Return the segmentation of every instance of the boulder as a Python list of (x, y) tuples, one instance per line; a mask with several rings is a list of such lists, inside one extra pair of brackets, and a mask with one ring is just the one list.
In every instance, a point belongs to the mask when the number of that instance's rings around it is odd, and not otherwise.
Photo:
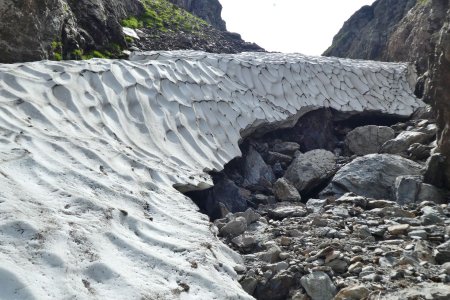
[(307, 210), (311, 213), (319, 213), (322, 209), (323, 211), (324, 206), (328, 204), (328, 200), (326, 199), (309, 199), (306, 204), (306, 206)]
[(370, 154), (354, 160), (340, 169), (333, 178), (331, 182), (321, 194), (324, 195), (342, 195), (347, 192), (351, 192), (366, 197), (378, 199), (388, 199), (395, 200), (395, 195), (393, 189), (396, 178), (403, 175), (419, 175), (422, 169), (421, 165), (405, 158), (396, 155), (384, 154)]
[(415, 203), (417, 200), (420, 187), (423, 177), (419, 175), (411, 176), (400, 176), (395, 179), (394, 188), (396, 202), (402, 205), (410, 203)]
[(287, 180), (284, 178), (280, 178), (274, 183), (273, 188), (274, 194), (279, 201), (291, 201), (289, 202), (301, 201), (301, 197), (299, 193), (295, 187)]
[(394, 191), (397, 203), (401, 204), (401, 205), (413, 203), (419, 203), (425, 201), (431, 201), (437, 203), (445, 203), (444, 192), (438, 188), (434, 186), (429, 184), (423, 183), (423, 176), (400, 176), (396, 178), (394, 186)]
[(296, 151), (300, 149), (300, 145), (298, 143), (292, 142), (280, 142), (282, 143), (277, 143), (273, 146), (272, 151), (281, 153), (287, 155), (293, 155)]
[(244, 165), (244, 183), (248, 185), (258, 185), (263, 184), (264, 181), (272, 182), (275, 180), (275, 176), (272, 170), (272, 168), (267, 165), (259, 153), (252, 147), (250, 147), (248, 152), (245, 158)]
[(320, 271), (319, 271), (303, 276), (300, 280), (301, 284), (306, 291), (309, 297), (313, 300), (332, 300), (336, 293), (336, 288), (331, 280), (327, 274)]
[(417, 160), (424, 160), (431, 156), (431, 151), (434, 147), (429, 145), (425, 145), (418, 143), (414, 143), (407, 149), (406, 153), (408, 154), (409, 158), (416, 161)]
[(436, 248), (435, 259), (438, 264), (443, 264), (449, 262), (450, 262), (450, 240), (440, 245)]
[(280, 300), (287, 299), (290, 289), (295, 283), (294, 277), (288, 272), (282, 272), (277, 274), (266, 282), (262, 282), (257, 286), (254, 294), (257, 299), (266, 300)]
[(336, 171), (336, 158), (334, 154), (325, 150), (319, 149), (317, 150), (313, 150), (297, 156), (287, 170), (284, 177), (295, 185), (298, 191), (306, 193), (310, 192), (319, 186), (325, 183)]
[(398, 154), (405, 152), (412, 144), (417, 143), (422, 143), (429, 142), (434, 135), (432, 135), (420, 132), (410, 131), (403, 131), (394, 139), (385, 142), (379, 151), (383, 153)]
[(363, 155), (375, 153), (378, 153), (381, 147), (385, 142), (394, 138), (395, 136), (395, 132), (392, 128), (385, 126), (381, 126), (370, 125), (366, 126), (358, 127), (348, 133), (345, 140), (345, 144), (350, 151), (358, 155)]
[(243, 217), (238, 217), (234, 219), (233, 219), (223, 226), (220, 230), (220, 234), (223, 236), (231, 236), (231, 237), (240, 235), (241, 234), (247, 229), (247, 222), (245, 218)]
[(207, 215), (213, 219), (225, 217), (227, 211), (232, 213), (244, 211), (248, 208), (247, 201), (251, 200), (251, 195), (249, 191), (237, 186), (231, 179), (224, 178), (217, 181), (211, 189), (205, 191), (193, 192), (190, 196), (195, 199), (200, 199), (195, 201), (199, 207), (205, 211)]

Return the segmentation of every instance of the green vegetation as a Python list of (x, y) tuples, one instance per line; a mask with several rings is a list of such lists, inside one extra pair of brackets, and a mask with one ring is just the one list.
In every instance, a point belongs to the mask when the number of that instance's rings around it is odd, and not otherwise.
[(63, 59), (62, 52), (62, 46), (63, 46), (61, 42), (59, 41), (53, 41), (51, 44), (51, 48), (53, 56), (53, 59), (57, 61), (61, 61)]
[(113, 43), (109, 45), (108, 45), (107, 49), (101, 50), (93, 50), (86, 52), (82, 49), (77, 49), (71, 52), (73, 60), (74, 59), (80, 60), (86, 60), (94, 58), (101, 58), (106, 59), (115, 58), (119, 57), (122, 53), (122, 48), (118, 45)]
[(425, 5), (430, 1), (428, 0), (418, 0), (418, 3), (421, 5)]
[(173, 30), (180, 30), (188, 32), (193, 32), (201, 30), (203, 27), (208, 26), (207, 22), (189, 13), (166, 0), (143, 0), (145, 11), (141, 16), (135, 16), (122, 20), (122, 26), (133, 28), (144, 28), (157, 29), (162, 31)]

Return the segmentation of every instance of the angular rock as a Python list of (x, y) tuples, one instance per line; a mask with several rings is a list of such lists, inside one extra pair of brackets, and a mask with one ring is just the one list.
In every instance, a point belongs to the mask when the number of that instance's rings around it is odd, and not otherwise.
[(395, 180), (398, 176), (405, 175), (419, 175), (422, 169), (421, 165), (399, 156), (387, 154), (371, 154), (357, 158), (339, 170), (333, 178), (331, 182), (321, 194), (326, 195), (330, 194), (341, 195), (347, 192), (352, 192), (358, 195), (379, 199), (389, 199), (394, 200), (393, 188)]
[(251, 208), (250, 208), (243, 212), (238, 212), (233, 215), (236, 217), (243, 217), (246, 219), (247, 223), (247, 225), (249, 225), (255, 222), (260, 219), (261, 215), (259, 214)]
[(437, 209), (433, 207), (426, 206), (421, 209), (422, 213), (422, 217), (421, 218), (422, 224), (426, 226), (429, 225), (437, 224), (441, 224), (444, 222), (442, 212)]
[(280, 178), (274, 183), (273, 188), (274, 194), (279, 201), (287, 201), (292, 202), (301, 201), (301, 197), (299, 193), (295, 187), (287, 180), (284, 178)]
[(205, 211), (207, 215), (214, 219), (225, 217), (227, 212), (232, 212), (232, 213), (244, 211), (248, 208), (248, 202), (251, 198), (251, 193), (247, 190), (237, 186), (231, 179), (223, 178), (218, 180), (212, 188), (204, 191), (192, 192), (191, 195), (196, 195), (191, 198), (200, 199), (195, 201), (197, 205)]
[(407, 154), (408, 154), (410, 159), (415, 160), (422, 160), (426, 159), (431, 156), (431, 151), (433, 148), (433, 146), (425, 145), (418, 143), (413, 143), (407, 150)]
[(257, 299), (268, 300), (281, 300), (286, 299), (289, 293), (290, 289), (293, 285), (295, 283), (294, 278), (289, 272), (284, 272), (277, 274), (266, 283), (258, 285), (256, 289), (254, 294)]
[(271, 245), (268, 250), (259, 254), (259, 259), (268, 263), (274, 263), (278, 261), (279, 261), (279, 256), (281, 252), (281, 249), (276, 245)]
[(435, 256), (436, 263), (440, 264), (444, 264), (445, 263), (450, 262), (450, 240), (440, 245), (436, 248), (436, 252), (434, 256)]
[(304, 276), (300, 280), (301, 284), (311, 298), (313, 300), (331, 300), (336, 294), (336, 288), (333, 283), (329, 277), (326, 273), (320, 271), (316, 271)]
[(404, 131), (398, 135), (395, 139), (390, 140), (383, 144), (380, 150), (381, 153), (399, 154), (407, 150), (412, 144), (417, 143), (424, 143), (430, 140), (433, 136), (425, 133), (412, 131)]
[(282, 143), (277, 143), (273, 146), (272, 151), (281, 153), (287, 155), (293, 155), (296, 151), (300, 149), (300, 145), (298, 143), (292, 142), (280, 142)]
[(309, 199), (306, 204), (306, 207), (309, 212), (313, 213), (317, 213), (321, 211), (328, 202), (328, 200), (326, 199)]
[(245, 158), (244, 167), (244, 176), (245, 184), (250, 185), (260, 185), (263, 179), (269, 182), (274, 182), (275, 177), (271, 168), (264, 161), (260, 154), (252, 147), (250, 147), (248, 152)]
[(322, 184), (333, 175), (336, 169), (336, 158), (334, 154), (325, 150), (319, 149), (307, 152), (296, 157), (292, 163), (286, 171), (285, 178), (294, 184), (298, 191), (303, 192), (309, 192)]
[(273, 219), (280, 220), (287, 218), (294, 217), (303, 217), (308, 214), (304, 206), (300, 205), (285, 205), (283, 206), (279, 206), (273, 209), (268, 210), (268, 216)]
[(396, 201), (401, 205), (413, 203), (419, 203), (423, 201), (432, 201), (436, 203), (444, 203), (445, 201), (444, 195), (442, 191), (436, 187), (432, 186), (433, 185), (423, 183), (423, 176), (400, 176), (396, 178), (394, 185), (394, 190)]
[(366, 299), (369, 295), (370, 291), (364, 286), (360, 285), (355, 285), (357, 286), (353, 286), (347, 287), (339, 291), (339, 292), (334, 299), (335, 300), (361, 300)]
[(416, 203), (420, 189), (421, 182), (423, 181), (423, 177), (418, 175), (414, 176), (400, 176), (395, 179), (394, 188), (396, 202), (401, 205), (412, 203)]
[(394, 130), (386, 126), (382, 126), (368, 125), (366, 126), (358, 127), (354, 129), (348, 133), (345, 139), (345, 143), (349, 150), (353, 153), (357, 155), (363, 155), (375, 153), (378, 153), (381, 147), (385, 142), (394, 138), (395, 134)]
[(407, 231), (410, 227), (410, 225), (406, 224), (399, 224), (397, 225), (393, 225), (388, 227), (388, 232), (393, 235), (397, 235), (406, 234)]
[(247, 220), (243, 217), (238, 217), (225, 224), (220, 230), (220, 234), (223, 236), (236, 236), (242, 234), (247, 228)]
[(240, 235), (232, 239), (232, 243), (236, 245), (238, 247), (242, 249), (249, 249), (256, 245), (256, 239), (252, 236), (244, 235)]
[(346, 193), (339, 198), (335, 200), (336, 205), (337, 204), (341, 204), (345, 203), (350, 204), (361, 207), (362, 208), (366, 208), (368, 203), (368, 199), (364, 197), (356, 195), (352, 193)]

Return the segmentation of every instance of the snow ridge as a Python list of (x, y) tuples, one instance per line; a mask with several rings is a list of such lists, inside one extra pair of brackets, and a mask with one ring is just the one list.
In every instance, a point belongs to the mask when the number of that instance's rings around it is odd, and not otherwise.
[(249, 53), (234, 55), (221, 55), (190, 51), (135, 53), (130, 60), (48, 61), (0, 66), (0, 299), (252, 299), (239, 287), (233, 267), (241, 258), (217, 240), (214, 229), (191, 201), (175, 189), (207, 188), (212, 182), (205, 171), (222, 169), (223, 165), (240, 154), (238, 143), (241, 138), (255, 130), (272, 126), (289, 126), (303, 114), (314, 109), (325, 107), (351, 113), (367, 111), (406, 117), (425, 104), (413, 96), (411, 85), (415, 75), (408, 64), (359, 61), (298, 55)]

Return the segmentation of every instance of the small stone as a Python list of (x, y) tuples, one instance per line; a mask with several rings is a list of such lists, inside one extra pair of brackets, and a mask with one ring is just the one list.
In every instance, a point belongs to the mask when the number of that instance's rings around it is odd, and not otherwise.
[(359, 300), (366, 299), (369, 295), (370, 291), (365, 287), (361, 285), (356, 285), (358, 286), (353, 286), (345, 288), (340, 291), (339, 292), (334, 299), (335, 300)]
[(289, 237), (283, 236), (282, 236), (280, 240), (280, 244), (283, 246), (289, 246), (291, 243), (291, 239)]
[(345, 273), (347, 270), (348, 264), (345, 260), (339, 259), (335, 259), (326, 264), (326, 266), (332, 267), (330, 268), (336, 273)]
[(268, 216), (276, 220), (281, 220), (290, 217), (303, 217), (308, 214), (307, 213), (306, 209), (301, 205), (292, 205), (294, 204), (290, 205), (279, 206), (275, 208), (268, 211)]
[(405, 234), (410, 227), (410, 225), (408, 224), (400, 224), (396, 225), (393, 225), (388, 227), (388, 232), (393, 235), (400, 235)]
[(428, 234), (427, 233), (425, 230), (413, 230), (407, 233), (410, 238), (417, 239), (427, 239)]
[(323, 227), (328, 225), (328, 220), (325, 218), (319, 216), (315, 216), (311, 222), (311, 224), (312, 226)]
[(348, 272), (351, 273), (359, 274), (362, 270), (363, 264), (361, 262), (357, 262), (355, 263), (350, 265), (348, 269)]
[(235, 273), (241, 274), (245, 273), (247, 271), (247, 267), (243, 265), (236, 265), (235, 264), (234, 269), (237, 272)]
[(383, 208), (386, 207), (394, 206), (395, 204), (395, 202), (394, 201), (382, 200), (370, 200), (367, 204), (367, 209)]
[(259, 259), (266, 262), (270, 263), (274, 263), (278, 261), (280, 259), (279, 254), (281, 253), (281, 249), (278, 246), (274, 245), (264, 252), (259, 254)]

